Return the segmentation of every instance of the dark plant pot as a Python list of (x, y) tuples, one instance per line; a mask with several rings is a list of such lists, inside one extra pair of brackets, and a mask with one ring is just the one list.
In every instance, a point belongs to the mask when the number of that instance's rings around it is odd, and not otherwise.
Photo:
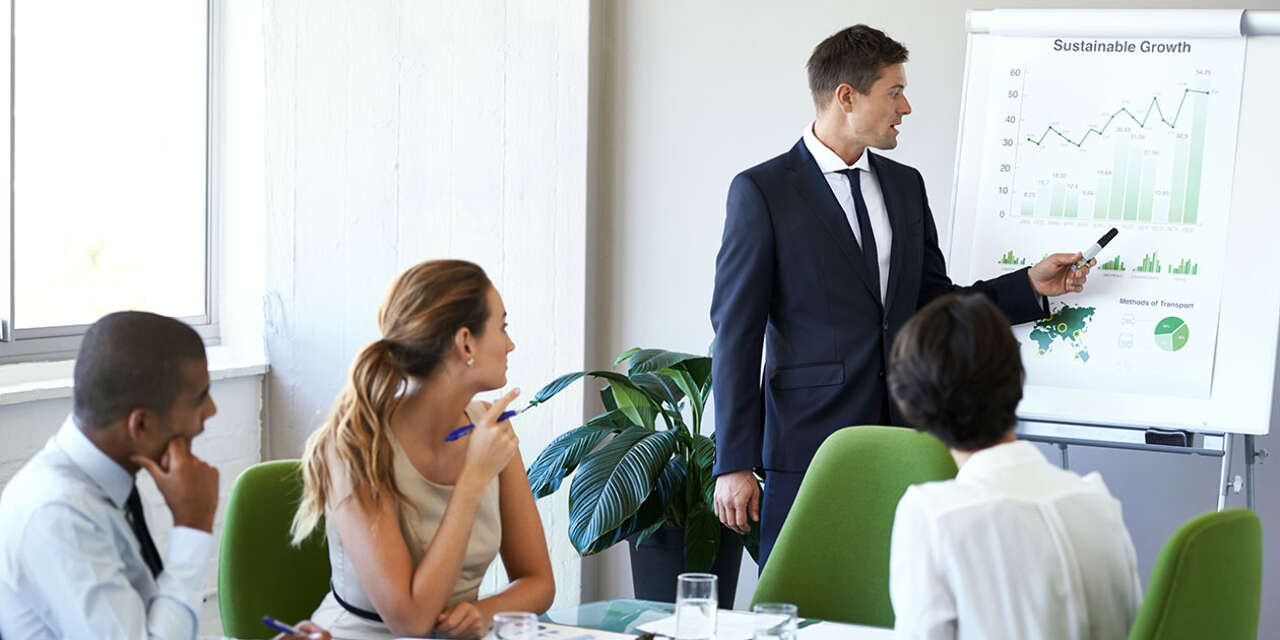
[[(668, 526), (659, 529), (639, 546), (635, 545), (636, 535), (629, 537), (631, 564), (635, 597), (639, 599), (673, 603), (676, 597), (677, 576), (684, 571), (684, 528)], [(720, 548), (710, 573), (717, 575), (719, 607), (723, 609), (733, 609), (743, 549), (742, 538), (725, 527), (721, 527)]]

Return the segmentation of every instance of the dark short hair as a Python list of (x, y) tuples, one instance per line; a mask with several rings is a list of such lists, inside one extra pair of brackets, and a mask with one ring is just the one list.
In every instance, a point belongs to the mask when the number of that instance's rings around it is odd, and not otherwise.
[(188, 361), (205, 361), (205, 348), (200, 337), (190, 326), (176, 319), (148, 312), (126, 311), (106, 315), (91, 325), (84, 335), (74, 368), (74, 413), (82, 428), (91, 428), (104, 426), (126, 416), (135, 409), (141, 408), (163, 413), (168, 412), (179, 395), (190, 383), (182, 374), (182, 365)]
[(825, 39), (815, 47), (806, 65), (810, 90), (815, 104), (820, 108), (830, 99), (830, 95), (842, 84), (849, 84), (860, 93), (867, 94), (880, 75), (883, 67), (907, 62), (909, 53), (905, 47), (879, 30), (863, 24), (858, 24), (842, 30)]
[(1017, 341), (1012, 334), (1007, 317), (991, 302), (981, 295), (950, 295), (938, 298), (924, 307), (904, 325), (892, 346), (889, 379), (890, 393), (905, 417), (918, 429), (936, 436), (951, 448), (968, 451), (984, 448), (998, 442), (1016, 425), (1016, 407), (1021, 399), (1024, 374)]

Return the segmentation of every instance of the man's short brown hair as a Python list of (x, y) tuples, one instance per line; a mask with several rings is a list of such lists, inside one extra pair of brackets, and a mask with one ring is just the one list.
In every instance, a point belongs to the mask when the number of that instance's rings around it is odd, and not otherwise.
[(829, 101), (832, 93), (842, 84), (849, 84), (860, 93), (866, 95), (880, 75), (882, 67), (908, 61), (908, 50), (900, 43), (890, 38), (881, 31), (863, 24), (858, 24), (842, 30), (825, 39), (815, 47), (806, 65), (810, 90), (815, 104), (820, 108)]
[(966, 451), (981, 449), (999, 442), (1016, 424), (1016, 407), (1021, 399), (1024, 374), (1018, 344), (1011, 331), (1007, 317), (991, 302), (981, 295), (950, 295), (938, 298), (924, 307), (905, 324), (893, 343), (889, 377), (890, 393), (905, 417), (918, 429), (936, 436), (951, 448)]
[(176, 319), (148, 312), (126, 311), (106, 315), (91, 325), (84, 335), (74, 367), (74, 413), (82, 429), (103, 427), (139, 408), (166, 414), (183, 390), (193, 383), (182, 375), (182, 364), (189, 361), (204, 362), (206, 357), (203, 341), (191, 327)]

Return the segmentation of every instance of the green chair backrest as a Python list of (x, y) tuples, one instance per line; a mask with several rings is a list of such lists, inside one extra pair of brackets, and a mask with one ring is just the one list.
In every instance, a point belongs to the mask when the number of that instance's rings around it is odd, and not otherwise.
[(289, 529), (301, 497), (302, 483), (299, 460), (293, 459), (260, 463), (249, 468), (237, 479), (227, 505), (219, 554), (218, 597), (223, 631), (226, 636), (238, 638), (270, 638), (276, 633), (261, 623), (262, 616), (268, 615), (290, 623), (310, 617), (329, 589), (330, 569), (323, 525), (299, 547), (291, 547)]
[(1254, 640), (1257, 636), (1261, 597), (1262, 537), (1260, 520), (1252, 511), (1240, 509), (1201, 514), (1181, 526), (1165, 544), (1154, 567), (1143, 604), (1128, 636), (1130, 640), (1164, 640), (1212, 638), (1216, 640)]
[(909, 485), (955, 477), (958, 470), (946, 447), (936, 438), (907, 428), (872, 426), (847, 427), (826, 438), (812, 461), (753, 594), (752, 602), (786, 602), (796, 604), (800, 616), (891, 628), (895, 620), (889, 597), (889, 559), (891, 532), (897, 504)]

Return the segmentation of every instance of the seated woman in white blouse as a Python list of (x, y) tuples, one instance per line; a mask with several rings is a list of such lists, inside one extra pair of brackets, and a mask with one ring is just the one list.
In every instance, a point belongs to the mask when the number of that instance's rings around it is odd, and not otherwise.
[(1017, 343), (1003, 314), (984, 297), (947, 295), (928, 304), (903, 327), (892, 347), (889, 386), (904, 415), (920, 430), (934, 435), (949, 446), (959, 468), (956, 479), (911, 486), (898, 504), (891, 540), (890, 589), (898, 638), (943, 638), (1094, 639), (1125, 638), (1140, 605), (1141, 589), (1132, 542), (1121, 516), (1121, 507), (1096, 472), (1083, 477), (1052, 465), (1032, 444), (1014, 439), (1015, 410), (1021, 398), (1024, 373)]

